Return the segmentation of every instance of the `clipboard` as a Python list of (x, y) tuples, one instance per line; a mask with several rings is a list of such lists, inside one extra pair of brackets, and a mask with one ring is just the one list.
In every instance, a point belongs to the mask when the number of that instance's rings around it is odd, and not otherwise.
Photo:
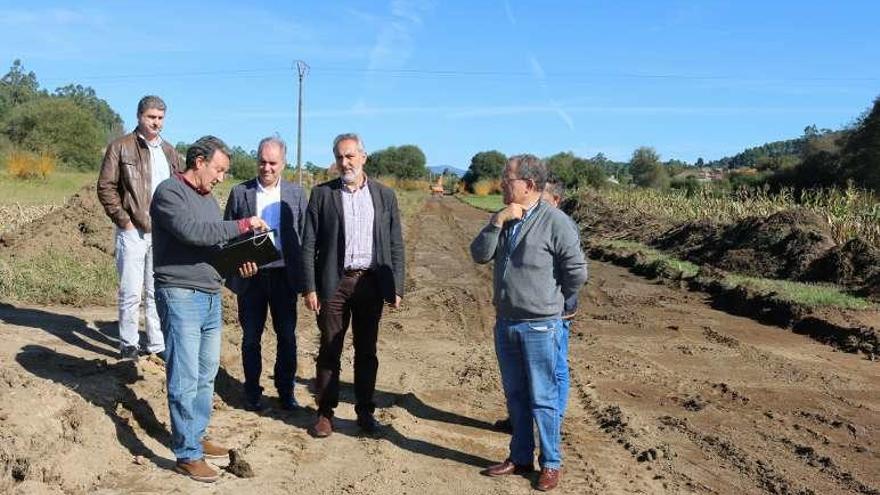
[(222, 245), (212, 258), (210, 263), (222, 277), (227, 278), (238, 273), (238, 268), (246, 262), (254, 262), (260, 267), (278, 260), (282, 257), (273, 242), (275, 229), (261, 232), (249, 232)]

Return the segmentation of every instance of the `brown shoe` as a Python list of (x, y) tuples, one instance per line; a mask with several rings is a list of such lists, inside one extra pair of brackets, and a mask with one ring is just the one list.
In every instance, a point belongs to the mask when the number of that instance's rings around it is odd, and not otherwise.
[(515, 464), (511, 459), (507, 459), (503, 462), (489, 467), (481, 472), (481, 474), (492, 477), (508, 475), (522, 475), (530, 473), (534, 471), (534, 465), (521, 465)]
[(216, 482), (219, 478), (219, 473), (209, 466), (204, 459), (200, 459), (187, 462), (178, 461), (173, 469), (179, 473), (188, 476), (192, 479), (197, 481), (209, 483)]
[(226, 447), (220, 445), (210, 440), (202, 440), (201, 444), (205, 458), (212, 459), (224, 459), (228, 458), (230, 449)]
[(317, 420), (313, 425), (310, 430), (310, 434), (314, 437), (319, 438), (324, 438), (330, 436), (333, 430), (332, 419), (328, 417), (321, 414), (318, 414)]
[(561, 469), (546, 468), (542, 468), (536, 487), (538, 491), (549, 491), (557, 487), (561, 478)]

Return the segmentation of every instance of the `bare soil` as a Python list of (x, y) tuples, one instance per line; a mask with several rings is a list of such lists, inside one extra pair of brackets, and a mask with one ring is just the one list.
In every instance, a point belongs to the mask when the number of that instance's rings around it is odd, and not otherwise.
[[(240, 329), (233, 323), (226, 325), (210, 435), (238, 450), (237, 473), (245, 461), (255, 476), (243, 479), (225, 470), (219, 482), (205, 487), (172, 472), (163, 367), (146, 359), (136, 365), (116, 362), (115, 309), (0, 305), (0, 493), (301, 493), (305, 494), (414, 493), (531, 493), (534, 478), (491, 479), (479, 475), (479, 469), (506, 457), (508, 436), (492, 430), (492, 422), (506, 415), (492, 343), (493, 314), (489, 267), (470, 263), (467, 245), (489, 216), (448, 197), (428, 199), (407, 226), (408, 290), (402, 309), (384, 314), (379, 343), (378, 418), (388, 426), (376, 437), (361, 436), (354, 422), (350, 349), (343, 358), (343, 393), (336, 433), (325, 439), (312, 439), (305, 431), (315, 416), (310, 392), (318, 334), (312, 316), (301, 309), (298, 328), (299, 360), (297, 398), (308, 409), (290, 414), (276, 409), (259, 414), (242, 410)], [(581, 310), (574, 323), (570, 343), (571, 386), (569, 408), (563, 429), (564, 473), (559, 493), (586, 494), (644, 493), (767, 494), (880, 494), (880, 367), (859, 355), (838, 352), (805, 336), (713, 309), (711, 297), (652, 282), (605, 262), (592, 262), (590, 281), (581, 294)], [(264, 350), (275, 348), (270, 330), (264, 337)], [(265, 352), (264, 371), (272, 371), (272, 352)]]

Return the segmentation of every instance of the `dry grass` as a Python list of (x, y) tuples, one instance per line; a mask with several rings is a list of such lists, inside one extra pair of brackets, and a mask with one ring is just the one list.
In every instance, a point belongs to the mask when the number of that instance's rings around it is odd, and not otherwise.
[(57, 159), (52, 153), (43, 153), (37, 154), (20, 150), (14, 150), (9, 152), (6, 162), (7, 174), (11, 177), (21, 180), (35, 180), (33, 179), (45, 180), (55, 171)]
[(473, 190), (475, 195), (480, 196), (485, 196), (493, 194), (498, 194), (501, 192), (500, 181), (496, 179), (492, 180), (484, 179), (477, 182), (473, 184)]
[(880, 246), (880, 203), (871, 193), (852, 187), (844, 189), (821, 189), (807, 190), (797, 194), (787, 188), (776, 194), (771, 194), (766, 190), (743, 189), (731, 194), (722, 193), (708, 188), (700, 190), (689, 196), (681, 191), (662, 192), (652, 189), (638, 189), (615, 188), (600, 193), (620, 210), (629, 212), (635, 218), (646, 217), (663, 219), (673, 223), (680, 223), (707, 220), (723, 224), (731, 223), (750, 217), (766, 217), (782, 211), (802, 208), (818, 214), (827, 221), (835, 241), (840, 244), (857, 237), (875, 246)]

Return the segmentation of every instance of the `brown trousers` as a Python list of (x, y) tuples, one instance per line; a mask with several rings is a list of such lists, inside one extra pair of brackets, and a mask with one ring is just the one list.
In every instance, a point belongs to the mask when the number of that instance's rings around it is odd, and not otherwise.
[(319, 414), (331, 417), (338, 404), (339, 390), (340, 361), (347, 329), (351, 322), (354, 353), (354, 385), (356, 401), (355, 409), (358, 416), (374, 413), (375, 407), (373, 400), (378, 364), (376, 352), (379, 322), (381, 317), (384, 303), (376, 274), (372, 271), (357, 271), (344, 274), (334, 295), (328, 301), (323, 301), (317, 321), (321, 334), (320, 346), (316, 364), (317, 405)]

